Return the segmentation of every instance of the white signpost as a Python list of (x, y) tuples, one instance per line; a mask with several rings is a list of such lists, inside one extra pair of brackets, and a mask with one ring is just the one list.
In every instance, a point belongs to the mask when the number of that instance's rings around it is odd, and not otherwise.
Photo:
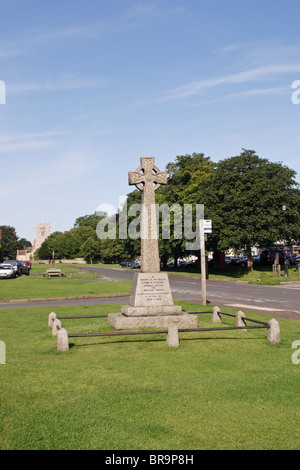
[(199, 220), (200, 240), (200, 244), (201, 266), (201, 273), (202, 295), (202, 305), (206, 306), (207, 302), (206, 301), (206, 267), (205, 248), (205, 244), (206, 234), (211, 233), (212, 233), (212, 220), (201, 219)]

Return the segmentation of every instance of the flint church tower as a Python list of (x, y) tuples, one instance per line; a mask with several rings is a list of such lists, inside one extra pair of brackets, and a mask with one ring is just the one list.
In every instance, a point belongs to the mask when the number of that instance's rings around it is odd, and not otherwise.
[(33, 251), (36, 251), (49, 236), (50, 234), (50, 224), (48, 223), (39, 223), (41, 224), (36, 224), (36, 237), (34, 241), (34, 244)]

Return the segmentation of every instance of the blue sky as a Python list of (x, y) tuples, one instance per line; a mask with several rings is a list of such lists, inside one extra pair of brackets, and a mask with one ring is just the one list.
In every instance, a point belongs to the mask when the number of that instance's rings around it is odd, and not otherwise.
[(6, 86), (4, 104), (0, 97), (0, 116), (1, 200), (0, 225), (13, 225), (19, 236), (34, 241), (36, 223), (50, 222), (52, 232), (69, 230), (77, 217), (95, 212), (99, 206), (110, 204), (117, 209), (120, 197), (133, 190), (128, 185), (128, 171), (138, 168), (140, 156), (155, 156), (157, 165), (161, 170), (178, 156), (200, 151), (215, 161), (240, 154), (242, 148), (255, 150), (259, 156), (284, 164), (298, 172), (296, 181), (300, 182), (299, 138), (300, 130), (300, 105), (292, 103), (292, 83), (300, 78), (300, 0), (254, 0), (250, 2), (234, 0), (53, 0), (49, 2), (38, 0), (0, 0), (0, 79)]

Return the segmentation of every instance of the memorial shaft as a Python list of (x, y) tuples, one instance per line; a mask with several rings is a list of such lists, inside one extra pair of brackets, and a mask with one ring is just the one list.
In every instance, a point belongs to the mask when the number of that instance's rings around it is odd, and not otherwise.
[(141, 229), (141, 272), (146, 273), (156, 273), (160, 272), (160, 264), (158, 244), (158, 235), (156, 215), (155, 196), (155, 190), (162, 184), (167, 184), (167, 176), (166, 172), (160, 172), (154, 164), (154, 157), (141, 157), (141, 164), (136, 171), (129, 172), (129, 185), (135, 185), (142, 193)]

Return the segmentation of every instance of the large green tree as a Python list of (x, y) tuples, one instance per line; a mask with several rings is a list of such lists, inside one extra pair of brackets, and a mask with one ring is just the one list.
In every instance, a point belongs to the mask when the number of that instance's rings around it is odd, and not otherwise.
[(90, 236), (90, 237), (86, 239), (83, 243), (81, 247), (81, 253), (84, 258), (92, 264), (93, 260), (101, 258), (100, 257), (100, 250), (101, 252), (100, 245), (100, 239), (96, 240), (94, 236)]
[[(167, 258), (173, 257), (176, 263), (178, 258), (192, 254), (199, 256), (199, 247), (192, 250), (187, 250), (187, 243), (191, 243), (191, 236), (188, 232), (195, 234), (197, 230), (197, 217), (199, 217), (196, 205), (202, 203), (201, 198), (203, 181), (212, 173), (216, 164), (202, 153), (194, 153), (191, 155), (181, 155), (176, 157), (175, 162), (171, 162), (167, 164), (166, 168), (168, 175), (168, 184), (160, 188), (157, 192), (156, 202), (159, 204), (168, 204), (169, 208), (174, 208), (178, 207), (179, 217), (181, 212), (182, 219), (181, 222), (182, 226), (180, 230), (180, 222), (175, 210), (170, 213), (170, 239), (160, 241), (160, 250), (164, 263)], [(190, 218), (190, 222), (187, 228), (187, 223)], [(190, 217), (186, 216), (190, 213)]]
[(295, 179), (296, 172), (281, 163), (272, 163), (268, 159), (257, 156), (255, 151), (242, 149), (241, 155), (219, 161), (215, 169), (203, 182), (202, 190), (198, 195), (198, 201), (205, 204), (205, 217), (213, 220), (213, 233), (210, 237), (216, 250), (226, 250), (230, 248), (244, 249), (251, 259), (251, 246), (268, 246), (278, 241), (283, 240), (284, 228), (282, 206), (286, 204), (286, 239), (299, 241), (300, 235), (300, 217), (299, 213), (300, 201), (300, 191)]
[(18, 241), (18, 237), (15, 228), (11, 226), (5, 225), (1, 225), (0, 229), (2, 233), (2, 256), (5, 257), (13, 258), (15, 259), (17, 252), (19, 248)]

